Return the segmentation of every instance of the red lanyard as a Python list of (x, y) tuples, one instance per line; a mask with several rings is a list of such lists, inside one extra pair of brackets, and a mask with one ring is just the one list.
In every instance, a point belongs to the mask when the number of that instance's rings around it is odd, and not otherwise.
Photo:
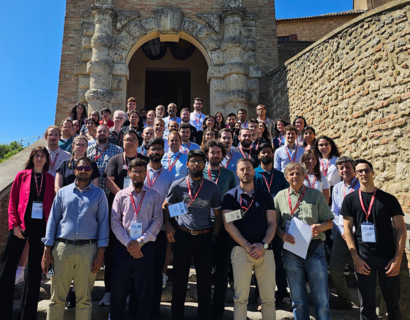
[[(239, 148), (244, 158), (247, 158), (244, 153), (242, 149), (242, 146), (239, 146)], [(251, 150), (250, 148), (249, 153), (248, 159), (252, 158), (251, 157)]]
[(269, 192), (270, 192), (271, 186), (273, 179), (274, 174), (272, 171), (271, 180), (270, 178), (270, 183), (268, 184), (267, 180), (263, 174), (262, 175), (263, 178), (267, 187), (268, 191)]
[(278, 138), (279, 142), (279, 146), (283, 145), (282, 144), (282, 140), (284, 136), (283, 134), (282, 136)]
[(196, 120), (197, 124), (198, 127), (200, 125), (200, 121), (202, 116), (202, 113), (199, 114), (199, 116), (198, 118), (195, 112), (194, 115), (194, 116)]
[(163, 167), (162, 167), (157, 176), (153, 179), (152, 183), (151, 183), (149, 175), (149, 171), (147, 168), (147, 174), (146, 172), (147, 178), (147, 183), (150, 189), (152, 187), (157, 179), (160, 175), (162, 171)]
[[(260, 140), (261, 139), (257, 138), (257, 145), (255, 149), (257, 152), (258, 150), (259, 144)], [(252, 147), (251, 146), (251, 148), (252, 148)]]
[[(50, 160), (50, 167), (52, 170), (56, 162), (59, 155), (59, 153), (57, 153), (55, 158), (53, 162)], [(50, 158), (51, 160), (51, 157)]]
[[(112, 132), (114, 136), (114, 137), (119, 144), (122, 138), (123, 134), (123, 133), (124, 132), (120, 131), (120, 135), (119, 133), (117, 137), (117, 133), (114, 129)], [(118, 137), (120, 138), (117, 138)]]
[(170, 172), (175, 165), (179, 158), (181, 154), (180, 152), (177, 157), (173, 163), (172, 164), (171, 166), (171, 155), (172, 154), (168, 153), (168, 169)]
[[(329, 167), (330, 163), (330, 160), (322, 159), (320, 161), (323, 175), (326, 177), (327, 177)], [(326, 165), (324, 164), (325, 162), (326, 164)]]
[(99, 156), (98, 153), (98, 149), (96, 145), (96, 153), (94, 161), (97, 161), (102, 155), (108, 147), (107, 145), (101, 152)]
[(290, 188), (288, 188), (287, 193), (289, 206), (291, 213), (292, 218), (295, 211), (296, 211), (298, 207), (304, 196), (307, 189), (305, 185), (302, 193), (298, 199), (298, 200), (293, 210), (292, 208), (290, 196), (290, 191), (289, 193)]
[(378, 188), (375, 188), (370, 202), (368, 211), (365, 209), (362, 197), (362, 192), (360, 188), (359, 191), (359, 197), (361, 206), (366, 215), (366, 221), (367, 221), (371, 213), (371, 210), (375, 200), (375, 196), (377, 189)]
[(290, 161), (291, 162), (295, 162), (297, 153), (297, 145), (295, 145), (295, 153), (293, 159), (294, 160), (292, 160), (288, 150), (288, 148), (289, 147), (285, 146), (285, 150)]
[(42, 189), (44, 174), (43, 172), (42, 174), (40, 184), (40, 188), (38, 188), (38, 182), (36, 174), (34, 172), (34, 176), (36, 189), (38, 199), (39, 199)]
[[(226, 166), (225, 164), (224, 168), (228, 168), (228, 166), (233, 156), (233, 152), (231, 152), (231, 157), (230, 155), (229, 159), (226, 157), (227, 160), (228, 159), (226, 163)], [(223, 167), (222, 163), (221, 164)]]
[(188, 145), (185, 150), (185, 152), (182, 146), (182, 143), (180, 147), (180, 152), (185, 153), (183, 154), (187, 154), (189, 150), (190, 144), (191, 146), (191, 140), (190, 142), (189, 140)]
[(243, 206), (242, 203), (242, 197), (240, 194), (240, 205), (243, 210), (245, 210), (245, 213), (250, 209), (253, 204), (254, 200), (254, 196), (252, 196), (250, 205), (247, 207)]
[[(128, 171), (128, 165), (125, 158), (125, 152), (123, 152), (123, 158), (124, 164), (127, 168)], [(138, 156), (138, 151), (136, 155), (134, 158), (135, 160)]]
[(132, 191), (130, 194), (131, 200), (135, 213), (136, 219), (137, 217), (139, 212), (142, 205), (143, 201), (145, 197), (146, 192), (142, 190), (143, 194), (141, 198), (139, 203), (138, 208), (136, 208), (134, 200), (132, 193)]
[(194, 196), (195, 197), (192, 197), (192, 193), (189, 182), (189, 178), (187, 176), (186, 179), (188, 189), (188, 193), (191, 200), (191, 202), (187, 205), (189, 206), (194, 202), (198, 195), (203, 185), (204, 179), (203, 177), (200, 185), (200, 186), (198, 190)]
[(241, 127), (244, 128), (248, 128), (248, 121), (246, 120), (242, 126), (242, 122), (241, 124)]
[(316, 179), (317, 181), (316, 174), (314, 177), (313, 184), (310, 183), (310, 180), (308, 175), (307, 173), (306, 177), (309, 187), (314, 189), (315, 187)]
[[(352, 183), (350, 189), (351, 187), (351, 189), (349, 193), (352, 193), (354, 190), (354, 188), (358, 181), (358, 179), (354, 178), (355, 181), (353, 185)], [(345, 198), (346, 194), (346, 185), (347, 184), (343, 183), (343, 199)]]
[[(221, 167), (219, 167), (219, 170), (218, 175), (216, 181), (214, 181), (217, 185), (220, 175), (221, 171)], [(213, 181), (211, 175), (211, 171), (209, 166), (208, 169), (208, 175), (210, 180)]]

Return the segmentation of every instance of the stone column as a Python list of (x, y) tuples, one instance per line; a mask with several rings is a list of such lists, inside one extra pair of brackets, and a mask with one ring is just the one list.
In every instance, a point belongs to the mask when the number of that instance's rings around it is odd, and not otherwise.
[(224, 61), (223, 74), (225, 81), (225, 91), (224, 96), (225, 112), (235, 112), (241, 108), (248, 110), (251, 97), (250, 93), (248, 91), (248, 81), (249, 67), (244, 61), (244, 51), (246, 47), (246, 40), (242, 35), (242, 21), (245, 13), (245, 9), (240, 7), (231, 7), (223, 10), (224, 34), (224, 38), (221, 44), (221, 49), (224, 54)]
[(96, 110), (100, 112), (104, 107), (111, 107), (110, 103), (113, 97), (113, 93), (111, 91), (111, 85), (113, 66), (110, 57), (110, 50), (113, 42), (112, 35), (112, 20), (114, 13), (114, 7), (112, 4), (112, 0), (96, 0), (96, 4), (91, 6), (93, 19), (94, 19), (95, 31), (91, 41), (92, 55), (91, 59), (87, 64), (87, 71), (90, 75), (90, 86), (85, 96), (91, 110)]

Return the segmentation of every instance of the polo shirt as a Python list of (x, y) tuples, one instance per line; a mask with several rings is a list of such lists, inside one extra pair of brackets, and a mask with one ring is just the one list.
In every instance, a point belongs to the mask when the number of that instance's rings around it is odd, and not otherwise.
[(148, 181), (148, 175), (149, 177), (151, 187), (150, 188), (154, 189), (158, 191), (160, 195), (161, 203), (163, 203), (168, 192), (170, 187), (175, 180), (174, 174), (170, 172), (163, 167), (158, 170), (153, 170), (148, 163), (147, 168), (147, 176), (144, 181), (144, 185), (149, 188)]
[[(237, 185), (236, 175), (231, 171), (222, 167), (220, 167), (220, 171), (218, 170), (210, 170), (210, 176), (208, 170), (208, 165), (206, 165), (203, 171), (203, 175), (205, 179), (209, 180), (217, 184), (218, 187), (221, 195), (221, 200), (228, 191), (229, 190), (233, 188)], [(216, 182), (217, 178), (219, 180)], [(219, 173), (219, 178), (218, 176)]]
[[(275, 198), (276, 194), (280, 191), (289, 187), (289, 184), (285, 178), (283, 173), (273, 168), (268, 172), (264, 170), (260, 165), (255, 170), (254, 182), (259, 189), (266, 191), (270, 193), (273, 199)], [(271, 187), (269, 192), (268, 185)], [(265, 177), (267, 184), (265, 181), (263, 177)], [(272, 184), (270, 182), (272, 178)], [(273, 179), (272, 177), (273, 174)]]
[[(256, 168), (259, 166), (260, 162), (259, 158), (258, 157), (258, 152), (253, 148), (252, 147), (248, 150), (241, 149), (239, 146), (235, 148), (233, 148), (233, 151), (237, 152), (242, 155), (242, 158), (249, 158), (252, 163), (253, 167)], [(250, 153), (250, 158), (249, 156)]]
[[(274, 168), (280, 171), (284, 172), (284, 170), (287, 164), (291, 162), (292, 161), (288, 158), (290, 157), (293, 161), (294, 157), (295, 157), (295, 161), (294, 162), (302, 163), (301, 162), (301, 160), (303, 155), (305, 151), (302, 147), (298, 146), (295, 143), (295, 147), (293, 150), (289, 149), (287, 145), (285, 145), (279, 148), (275, 151), (274, 158)], [(288, 150), (289, 157), (287, 153), (286, 150)], [(295, 156), (295, 152), (296, 153), (296, 157)]]
[[(244, 215), (242, 219), (233, 222), (235, 226), (245, 239), (252, 244), (255, 243), (261, 243), (266, 234), (267, 226), (266, 210), (275, 210), (273, 199), (269, 192), (259, 189), (255, 184), (254, 192), (252, 197), (247, 194), (241, 189), (240, 184), (226, 193), (223, 199), (222, 210), (228, 210), (233, 211), (241, 209), (240, 201), (242, 197), (242, 206), (245, 207), (251, 206)], [(241, 244), (235, 243), (238, 247)], [(251, 204), (253, 198), (253, 203)]]

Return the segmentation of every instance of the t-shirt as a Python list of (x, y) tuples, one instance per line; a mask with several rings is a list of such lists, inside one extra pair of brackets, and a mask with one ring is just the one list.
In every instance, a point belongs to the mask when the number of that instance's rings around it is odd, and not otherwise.
[[(205, 178), (205, 179), (210, 180), (216, 183), (217, 183), (221, 196), (222, 200), (227, 191), (233, 188), (237, 185), (236, 179), (236, 175), (230, 170), (223, 168), (225, 167), (220, 167), (220, 170), (210, 170), (210, 178), (209, 176), (208, 169), (208, 165), (204, 167), (203, 174)], [(216, 182), (217, 178), (219, 180)], [(219, 173), (219, 178), (218, 176)]]
[(211, 215), (211, 209), (220, 209), (222, 204), (219, 189), (217, 185), (209, 180), (203, 179), (203, 185), (193, 203), (188, 193), (187, 178), (189, 180), (192, 198), (198, 191), (201, 184), (201, 180), (195, 182), (188, 176), (175, 181), (174, 181), (170, 188), (169, 192), (166, 199), (169, 204), (173, 204), (181, 202), (185, 202), (188, 206), (188, 213), (180, 215), (175, 218), (177, 224), (182, 227), (193, 230), (202, 230), (212, 226)]
[(250, 151), (250, 160), (252, 163), (254, 168), (256, 168), (260, 165), (260, 161), (258, 157), (258, 152), (254, 149), (252, 148), (249, 150), (245, 150), (240, 148), (241, 147), (237, 147), (232, 149), (235, 150), (233, 151), (240, 153), (243, 157), (244, 158), (249, 158), (249, 151)]
[[(304, 184), (306, 187), (310, 187), (320, 191), (323, 192), (324, 189), (329, 189), (329, 184), (326, 178), (322, 173), (321, 177), (321, 181), (317, 180), (318, 179), (315, 180), (316, 177), (317, 176), (308, 174), (305, 178), (304, 183)], [(309, 178), (309, 183), (308, 181)], [(310, 182), (310, 186), (309, 184)]]
[[(68, 165), (70, 161), (71, 160), (66, 160), (64, 161), (63, 161), (59, 168), (56, 170), (62, 175), (63, 181), (63, 187), (68, 185), (74, 182), (75, 180), (74, 169), (76, 165), (76, 161), (72, 160), (71, 167), (71, 169)], [(93, 164), (92, 166), (93, 172), (90, 180), (92, 181), (95, 179), (100, 177), (100, 175), (99, 170), (97, 165), (93, 160)]]
[[(381, 258), (392, 259), (396, 253), (396, 248), (391, 218), (396, 215), (400, 215), (404, 216), (402, 209), (397, 199), (392, 195), (383, 191), (378, 189), (376, 192), (375, 199), (368, 221), (375, 226), (376, 243), (366, 243), (362, 242), (361, 224), (366, 221), (366, 216), (361, 206), (359, 196), (359, 190), (345, 196), (340, 213), (344, 216), (348, 216), (353, 217), (353, 222), (356, 229), (354, 236), (356, 247), (360, 253)], [(362, 196), (364, 207), (368, 210), (373, 193), (368, 193), (362, 192)]]
[(285, 178), (283, 173), (277, 170), (272, 167), (271, 172), (264, 171), (260, 165), (255, 171), (254, 182), (258, 188), (263, 190), (268, 191), (268, 185), (269, 187), (271, 196), (272, 196), (273, 200), (278, 192), (289, 187), (289, 184)]
[[(242, 197), (242, 206), (246, 207), (250, 206), (253, 197), (253, 204), (245, 214), (242, 219), (233, 222), (235, 226), (246, 240), (252, 244), (255, 243), (261, 243), (266, 234), (267, 226), (266, 210), (275, 210), (273, 199), (269, 192), (260, 189), (255, 186), (254, 193), (252, 197), (242, 191), (241, 187), (239, 185), (232, 189), (225, 194), (223, 201), (222, 210), (229, 210), (233, 211), (241, 209), (240, 201), (240, 197)], [(240, 245), (237, 242), (236, 245)]]

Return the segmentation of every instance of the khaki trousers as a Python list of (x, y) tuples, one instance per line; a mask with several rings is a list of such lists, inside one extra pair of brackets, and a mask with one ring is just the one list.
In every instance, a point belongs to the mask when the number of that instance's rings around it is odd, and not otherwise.
[(233, 270), (234, 282), (234, 289), (235, 293), (234, 300), (234, 320), (247, 320), (247, 307), (252, 275), (252, 271), (254, 271), (258, 284), (260, 294), (262, 311), (262, 318), (266, 320), (276, 320), (275, 305), (275, 264), (274, 255), (272, 250), (266, 250), (262, 258), (255, 259), (250, 256), (245, 249), (239, 246), (234, 246), (231, 253), (231, 258)]
[(91, 320), (92, 308), (91, 292), (95, 283), (96, 274), (91, 273), (91, 264), (97, 253), (97, 243), (80, 246), (75, 246), (57, 241), (52, 253), (54, 261), (54, 270), (55, 274), (52, 278), (51, 287), (51, 302), (48, 308), (47, 316), (47, 320), (63, 320), (66, 298), (72, 281), (74, 278), (76, 298), (76, 320)]

